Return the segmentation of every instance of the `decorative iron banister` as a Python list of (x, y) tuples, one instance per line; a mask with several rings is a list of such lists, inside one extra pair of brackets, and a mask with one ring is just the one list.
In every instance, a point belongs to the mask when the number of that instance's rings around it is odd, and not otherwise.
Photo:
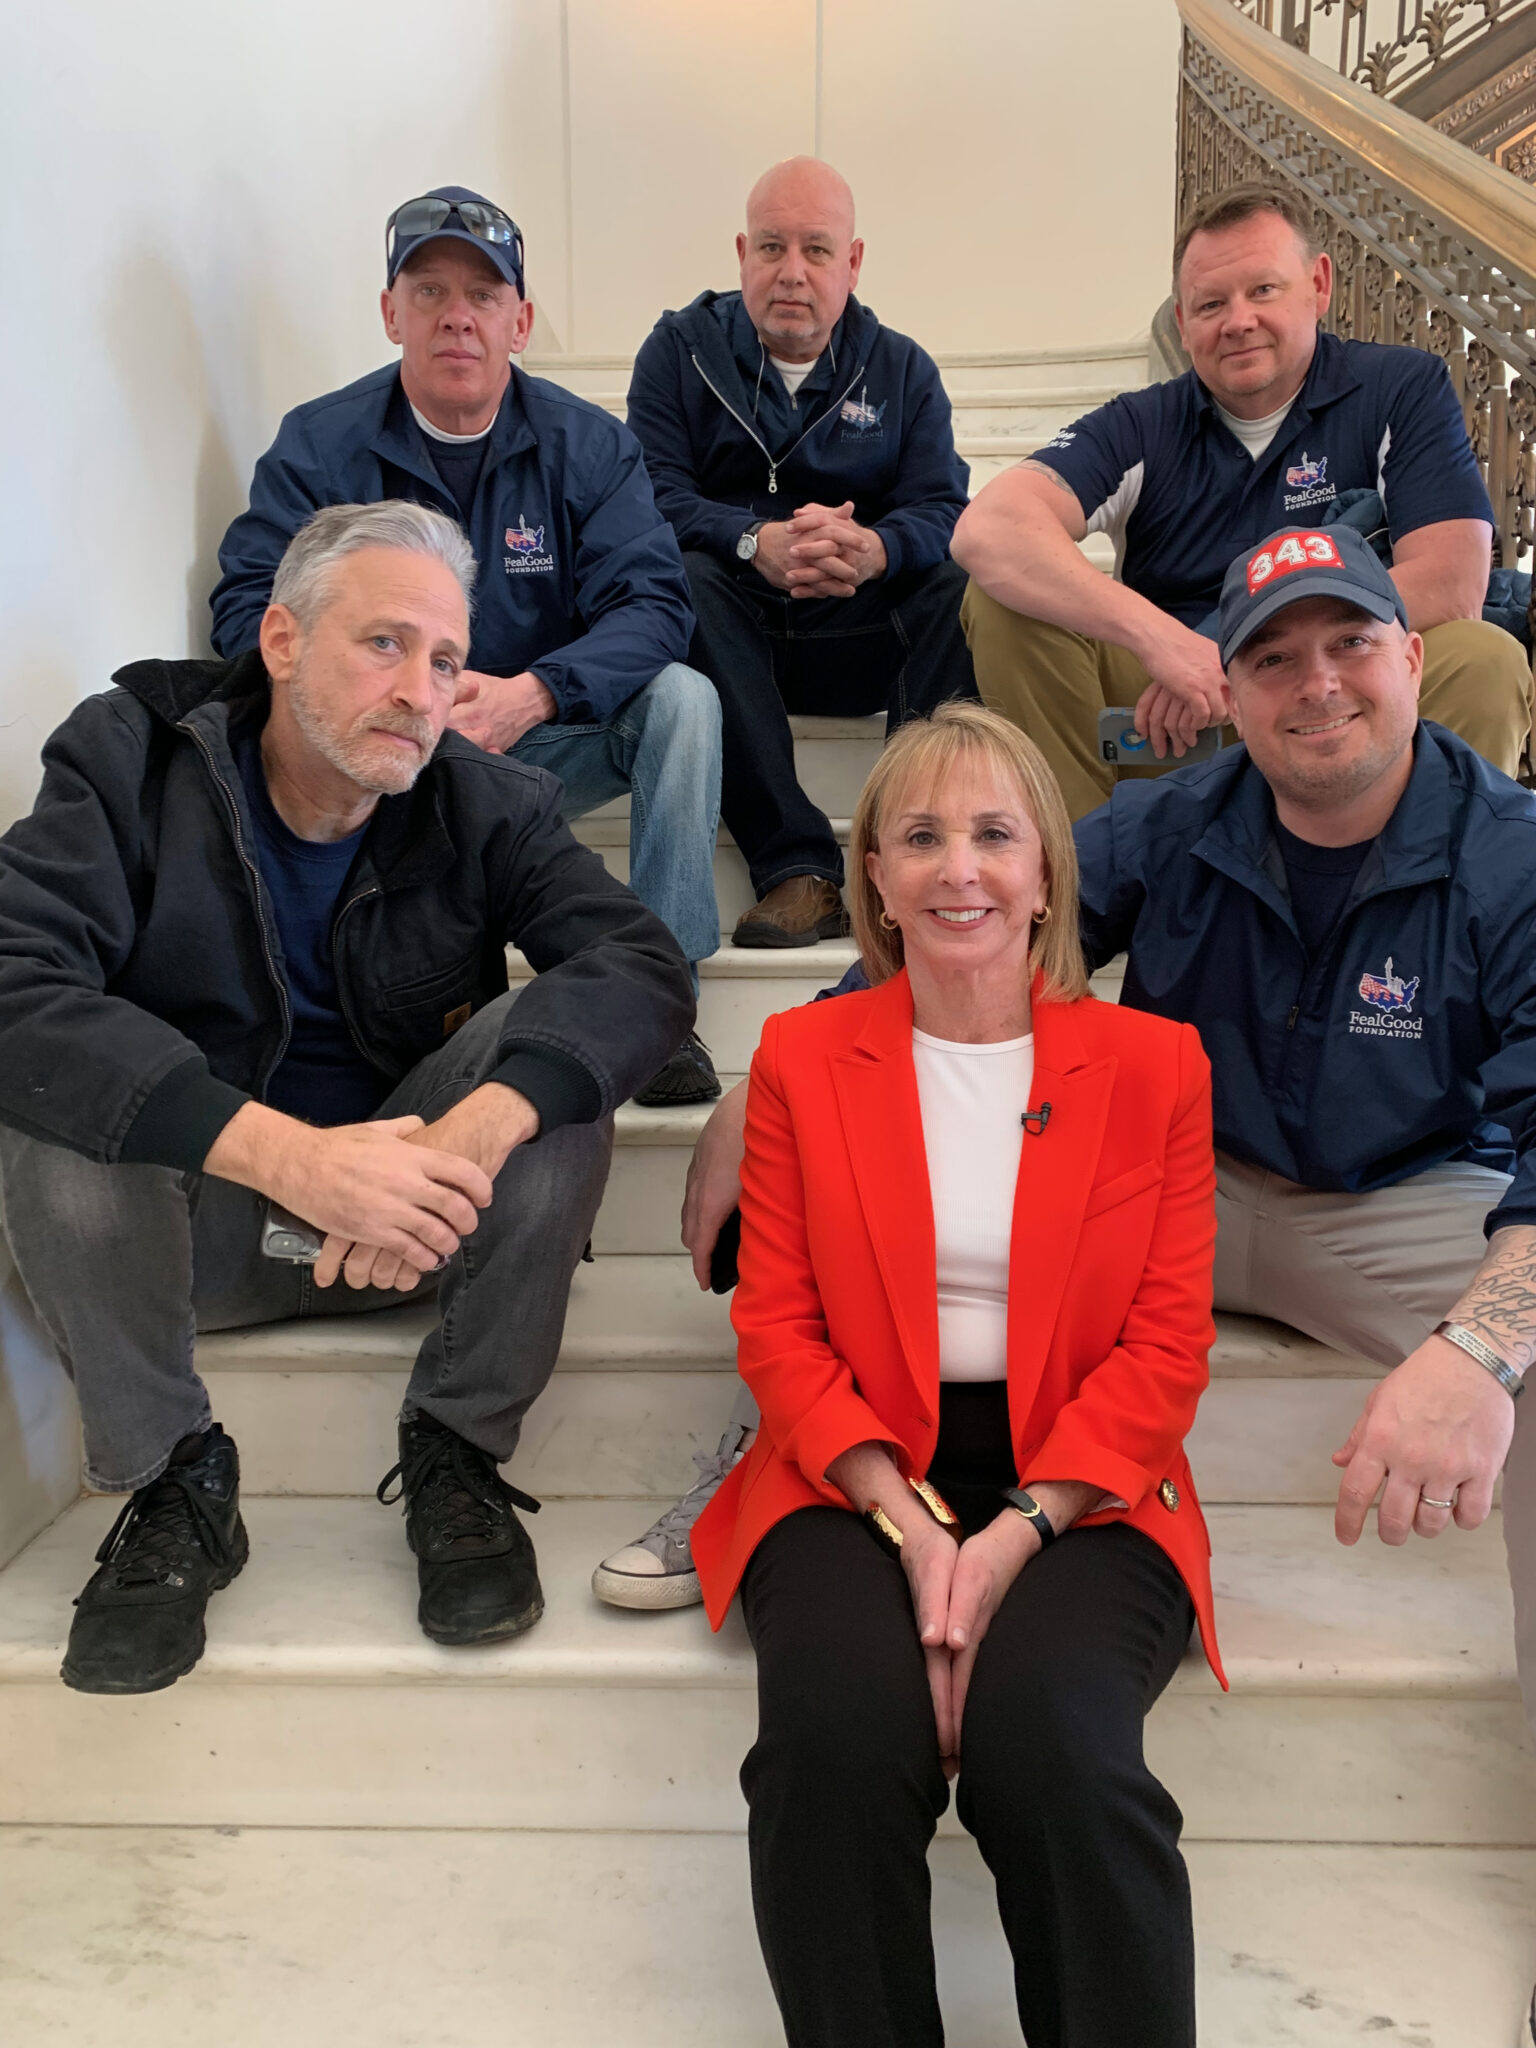
[(1301, 51), (1310, 53), (1377, 95), (1400, 99), (1420, 93), (1429, 80), (1482, 49), (1502, 56), (1536, 33), (1536, 0), (1230, 0), (1246, 17)]
[(1199, 199), (1247, 178), (1283, 182), (1310, 205), (1316, 239), (1333, 256), (1336, 284), (1327, 326), (1344, 337), (1417, 345), (1446, 359), (1495, 510), (1497, 561), (1513, 568), (1536, 544), (1536, 191), (1330, 68), (1266, 26), (1264, 12), (1280, 15), (1283, 1), (1177, 0), (1184, 25), (1179, 124), (1178, 197), (1181, 216)]

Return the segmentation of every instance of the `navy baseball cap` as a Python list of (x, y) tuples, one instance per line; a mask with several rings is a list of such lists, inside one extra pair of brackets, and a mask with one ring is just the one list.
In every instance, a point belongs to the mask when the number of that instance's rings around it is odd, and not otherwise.
[(1354, 529), (1341, 523), (1325, 528), (1282, 528), (1232, 561), (1224, 578), (1219, 609), (1219, 649), (1223, 669), (1259, 628), (1288, 605), (1305, 598), (1334, 597), (1385, 623), (1395, 619), (1407, 630), (1409, 619), (1394, 581), (1367, 540)]
[(427, 242), (455, 238), (479, 250), (524, 298), (524, 247), (522, 233), (513, 219), (493, 203), (464, 187), (441, 187), (397, 207), (386, 223), (387, 284), (392, 286), (403, 264)]

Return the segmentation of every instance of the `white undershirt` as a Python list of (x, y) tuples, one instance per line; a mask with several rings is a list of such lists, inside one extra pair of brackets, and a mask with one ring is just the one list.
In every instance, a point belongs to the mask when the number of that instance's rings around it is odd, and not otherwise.
[(1022, 1114), (1028, 1107), (1033, 1068), (1033, 1036), (989, 1044), (962, 1044), (937, 1039), (914, 1028), (913, 1049), (935, 1225), (941, 1381), (985, 1381), (1006, 1379), (1008, 1284), (1013, 1212), (1023, 1139)]
[(819, 357), (808, 363), (787, 362), (769, 353), (769, 359), (777, 370), (792, 398), (796, 395), (800, 386), (816, 367)]
[(495, 423), (494, 419), (483, 429), (471, 434), (456, 434), (445, 431), (436, 425), (411, 403), (413, 416), (420, 429), (430, 438), (446, 444), (465, 445), (482, 440), (490, 433)]
[(1296, 401), (1294, 397), (1268, 416), (1251, 420), (1238, 418), (1213, 400), (1217, 412), (1223, 422), (1247, 450), (1255, 463), (1262, 458)]

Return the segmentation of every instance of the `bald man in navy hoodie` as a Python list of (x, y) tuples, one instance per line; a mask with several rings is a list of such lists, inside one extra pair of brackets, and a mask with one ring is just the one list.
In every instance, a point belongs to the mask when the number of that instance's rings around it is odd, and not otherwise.
[(725, 720), (721, 815), (747, 860), (757, 900), (733, 932), (736, 946), (797, 947), (846, 932), (841, 854), (830, 822), (797, 784), (788, 712), (860, 715), (886, 710), (889, 729), (953, 696), (975, 696), (974, 672), (958, 619), (965, 581), (949, 557), (949, 538), (966, 501), (968, 471), (955, 452), (949, 403), (931, 357), (853, 298), (863, 258), (849, 186), (829, 165), (798, 157), (767, 171), (748, 197), (746, 230), (736, 238), (742, 290), (703, 293), (683, 311), (665, 313), (637, 355), (627, 417), (642, 445), (658, 504), (683, 549), (697, 624), (690, 661), (716, 683)]

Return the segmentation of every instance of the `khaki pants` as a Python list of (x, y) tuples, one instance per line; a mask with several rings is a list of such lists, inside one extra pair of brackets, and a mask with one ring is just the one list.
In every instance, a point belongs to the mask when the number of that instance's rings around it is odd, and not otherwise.
[[(1484, 1219), (1509, 1186), (1508, 1176), (1470, 1163), (1451, 1162), (1384, 1189), (1364, 1194), (1319, 1192), (1296, 1185), (1266, 1170), (1217, 1153), (1215, 1308), (1282, 1321), (1342, 1353), (1365, 1357), (1391, 1370), (1430, 1334), (1466, 1288), (1486, 1253)], [(1504, 1476), (1503, 1525), (1515, 1605), (1517, 1661), (1527, 1716), (1536, 1735), (1536, 1393), (1517, 1404), (1517, 1425)], [(759, 1413), (748, 1389), (739, 1383), (731, 1430), (755, 1429)], [(1436, 1542), (1453, 1544), (1459, 1536), (1453, 1524)]]
[[(1040, 746), (1059, 783), (1074, 821), (1109, 799), (1117, 773), (1097, 755), (1097, 718), (1102, 708), (1133, 706), (1150, 683), (1146, 671), (1127, 649), (1011, 612), (970, 582), (960, 610), (983, 701), (1018, 725)], [(1484, 621), (1453, 621), (1426, 632), (1421, 713), (1458, 734), (1504, 774), (1517, 775), (1531, 727), (1532, 671), (1526, 651), (1513, 636)], [(1121, 769), (1121, 776), (1141, 777), (1159, 770)]]
[[(1329, 1346), (1394, 1368), (1444, 1319), (1486, 1255), (1483, 1221), (1509, 1185), (1507, 1176), (1471, 1163), (1451, 1162), (1366, 1195), (1307, 1190), (1259, 1167), (1217, 1153), (1215, 1304), (1217, 1309), (1266, 1316), (1293, 1326)], [(1522, 1398), (1504, 1477), (1502, 1521), (1515, 1606), (1516, 1655), (1527, 1718), (1536, 1734), (1536, 1416)], [(1454, 1543), (1459, 1535), (1453, 1524), (1435, 1542)]]

